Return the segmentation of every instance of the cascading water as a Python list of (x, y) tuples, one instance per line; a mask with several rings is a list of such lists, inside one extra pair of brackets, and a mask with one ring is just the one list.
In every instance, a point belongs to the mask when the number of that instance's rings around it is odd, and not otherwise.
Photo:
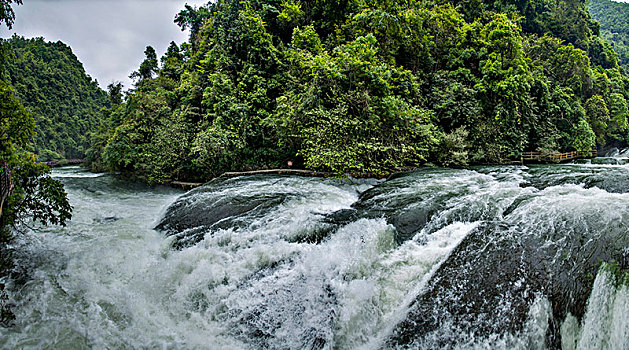
[(605, 263), (598, 274), (594, 283), (591, 295), (588, 301), (587, 311), (583, 320), (583, 327), (581, 327), (575, 317), (568, 315), (561, 328), (561, 333), (563, 341), (563, 349), (629, 349), (629, 272), (620, 274), (618, 270), (615, 270)]
[(80, 348), (250, 349), (502, 348), (629, 349), (629, 299), (627, 269), (629, 262), (629, 167), (589, 164), (524, 167), (481, 167), (470, 170), (426, 169), (394, 176), (386, 181), (305, 178), (269, 175), (216, 180), (185, 194), (172, 189), (147, 187), (71, 168), (55, 170), (54, 176), (64, 182), (74, 209), (74, 217), (66, 228), (51, 227), (21, 235), (15, 247), (19, 278), (6, 280), (17, 317), (14, 326), (0, 329), (0, 348)]

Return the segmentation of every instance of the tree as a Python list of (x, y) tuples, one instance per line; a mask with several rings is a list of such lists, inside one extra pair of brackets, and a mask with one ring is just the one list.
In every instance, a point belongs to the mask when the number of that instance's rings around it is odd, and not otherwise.
[[(159, 71), (139, 82), (120, 107), (109, 111), (109, 127), (98, 139), (104, 162), (109, 168), (125, 171), (154, 182), (176, 179), (204, 180), (222, 172), (283, 165), (288, 158), (309, 169), (342, 172), (390, 171), (400, 166), (415, 166), (427, 161), (449, 164), (501, 162), (518, 157), (523, 150), (563, 151), (591, 147), (589, 128), (602, 143), (617, 123), (605, 122), (603, 101), (612, 115), (622, 116), (622, 104), (618, 94), (628, 98), (629, 82), (614, 64), (614, 56), (609, 46), (599, 40), (597, 24), (590, 19), (583, 0), (495, 1), (486, 0), (388, 1), (362, 0), (217, 0), (200, 9), (188, 6), (174, 19), (183, 29), (191, 29), (189, 41), (178, 46), (172, 43), (162, 59)], [(586, 101), (597, 94), (601, 100)]]
[(296, 28), (293, 37), (294, 50), (290, 53), (291, 69), (297, 84), (294, 89), (278, 99), (278, 110), (270, 120), (276, 125), (285, 125), (287, 133), (280, 138), (280, 142), (296, 146), (296, 152), (304, 157), (306, 166), (330, 171), (362, 173), (419, 164), (425, 161), (432, 146), (437, 143), (431, 112), (413, 105), (418, 86), (411, 72), (398, 67), (391, 67), (378, 56), (378, 43), (373, 34), (358, 38), (350, 43), (338, 46), (332, 53), (321, 49), (315, 32), (307, 29), (303, 31)]
[(190, 33), (191, 42), (194, 48), (196, 48), (196, 38), (204, 21), (210, 17), (210, 12), (207, 8), (203, 7), (193, 7), (186, 4), (185, 9), (180, 11), (176, 16), (174, 22), (180, 27), (182, 31), (189, 29)]
[(111, 82), (107, 87), (109, 100), (111, 105), (118, 105), (122, 103), (123, 101), (123, 84), (120, 82)]
[(605, 69), (618, 68), (618, 55), (610, 44), (601, 38), (599, 37), (595, 37), (590, 40), (588, 51), (588, 55), (590, 59), (593, 66), (600, 66)]
[(174, 80), (178, 80), (183, 70), (183, 63), (184, 65), (183, 56), (181, 50), (175, 42), (171, 42), (165, 54), (161, 59), (161, 66), (160, 75)]
[(586, 101), (585, 108), (589, 123), (596, 137), (596, 145), (604, 146), (606, 141), (606, 132), (608, 123), (610, 119), (610, 114), (604, 99), (599, 95), (594, 95)]
[(27, 39), (16, 35), (5, 41), (12, 54), (5, 62), (6, 76), (15, 90), (15, 96), (31, 113), (36, 122), (31, 144), (26, 149), (37, 154), (41, 161), (78, 158), (84, 158), (89, 144), (89, 134), (95, 131), (100, 122), (101, 116), (100, 109), (108, 104), (106, 93), (98, 87), (97, 82), (87, 75), (82, 65), (73, 53), (70, 47), (61, 42), (47, 42), (42, 38)]
[[(0, 216), (0, 230), (2, 230), (2, 243), (6, 242), (11, 235), (9, 229), (29, 218), (44, 224), (64, 224), (71, 216), (71, 208), (61, 184), (47, 175), (51, 171), (47, 166), (37, 163), (37, 157), (31, 153), (26, 151), (35, 126), (35, 121), (16, 97), (14, 88), (6, 80), (0, 80), (0, 164), (11, 169), (12, 177), (12, 191)], [(13, 18), (13, 12), (7, 10), (10, 1), (3, 1), (0, 5), (3, 9), (0, 19), (8, 25), (12, 24)], [(3, 63), (1, 67), (5, 67), (6, 56), (0, 57)]]
[(152, 46), (147, 46), (144, 52), (145, 56), (145, 60), (141, 64), (138, 71), (133, 72), (129, 77), (135, 80), (137, 79), (136, 83), (139, 84), (143, 81), (151, 79), (158, 70), (158, 62), (156, 52)]
[(534, 37), (530, 38), (527, 55), (532, 59), (532, 63), (540, 69), (544, 69), (544, 74), (553, 81), (572, 89), (572, 92), (582, 97), (586, 96), (592, 90), (593, 78), (593, 74), (588, 57), (585, 51), (574, 47), (572, 44), (565, 44), (562, 40), (547, 35), (537, 38)]
[(608, 136), (613, 139), (618, 140), (625, 140), (627, 134), (629, 111), (626, 100), (622, 94), (618, 93), (610, 93), (609, 104), (610, 120), (608, 130)]
[(474, 87), (479, 93), (479, 97), (483, 106), (483, 119), (470, 130), (476, 139), (474, 145), (478, 151), (477, 160), (500, 162), (509, 157), (517, 156), (524, 150), (526, 131), (523, 126), (526, 125), (528, 114), (528, 95), (531, 88), (532, 77), (528, 61), (525, 57), (523, 49), (523, 40), (519, 26), (503, 14), (496, 14), (491, 21), (481, 29), (482, 48), (487, 52), (486, 58), (479, 68), (481, 79)]
[[(61, 184), (47, 175), (50, 170), (46, 165), (36, 163), (38, 159), (31, 153), (25, 151), (30, 141), (35, 124), (33, 117), (16, 97), (14, 88), (6, 80), (0, 80), (0, 163), (3, 167), (3, 171), (10, 169), (12, 176), (12, 190), (0, 216), (0, 249), (4, 249), (4, 245), (11, 237), (11, 228), (27, 219), (38, 221), (43, 224), (51, 223), (64, 225), (71, 216), (71, 208)], [(10, 6), (12, 0), (1, 0), (0, 5), (0, 23), (4, 22), (9, 27), (13, 24), (14, 14)], [(2, 71), (6, 65), (6, 58), (3, 54), (0, 58)], [(21, 0), (17, 0), (16, 4), (21, 4)]]
[(593, 58), (605, 68), (609, 68), (609, 64), (606, 66), (607, 61), (613, 65), (613, 61), (617, 58), (619, 64), (625, 68), (625, 73), (629, 73), (629, 4), (608, 0), (590, 0), (588, 4), (591, 16), (600, 23), (601, 38), (596, 38), (599, 43), (595, 43)]
[(591, 150), (596, 146), (595, 139), (596, 137), (590, 126), (586, 120), (581, 119), (578, 123), (574, 131), (573, 138), (572, 146), (576, 151), (583, 152), (587, 152)]
[[(7, 81), (0, 79), (0, 163), (5, 176), (9, 171), (11, 184), (9, 196), (1, 199), (6, 202), (1, 204), (0, 221), (0, 274), (5, 274), (12, 264), (7, 258), (7, 243), (11, 241), (14, 233), (20, 226), (35, 222), (45, 225), (50, 223), (64, 225), (71, 217), (71, 208), (62, 184), (49, 176), (50, 168), (43, 164), (37, 163), (37, 159), (32, 153), (24, 151), (28, 145), (29, 139), (32, 135), (34, 126), (34, 119), (25, 109), (20, 101), (16, 98), (14, 90)], [(12, 24), (15, 16), (10, 6), (12, 0), (0, 0), (0, 23), (5, 23), (9, 28)], [(0, 323), (6, 324), (14, 317), (6, 305), (6, 292), (0, 288)], [(5, 50), (0, 50), (0, 69), (4, 70), (6, 59), (4, 55)], [(4, 77), (4, 71), (0, 71), (0, 77)], [(22, 2), (17, 0), (17, 5)], [(0, 42), (2, 46), (7, 44)]]
[(11, 6), (12, 2), (18, 5), (22, 5), (22, 0), (0, 0), (0, 26), (3, 22), (9, 29), (11, 29), (15, 19), (15, 15), (14, 11)]

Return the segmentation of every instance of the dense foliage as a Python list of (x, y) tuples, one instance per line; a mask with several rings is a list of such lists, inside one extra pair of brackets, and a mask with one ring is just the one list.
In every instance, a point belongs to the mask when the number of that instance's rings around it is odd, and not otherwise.
[[(71, 216), (71, 207), (61, 183), (49, 176), (50, 168), (40, 163), (35, 155), (28, 151), (35, 127), (35, 120), (29, 111), (23, 106), (10, 82), (1, 78), (6, 76), (6, 70), (12, 57), (7, 57), (9, 44), (0, 38), (0, 171), (10, 174), (10, 189), (7, 199), (3, 198), (0, 207), (0, 277), (4, 276), (12, 265), (7, 245), (11, 240), (17, 228), (30, 225), (35, 222), (42, 224), (64, 224)], [(0, 23), (5, 23), (10, 29), (13, 23), (14, 14), (10, 5), (13, 0), (0, 0)], [(0, 324), (7, 324), (13, 316), (6, 304), (7, 296), (4, 290), (4, 284), (0, 283)], [(20, 4), (19, 0), (14, 3)]]
[(43, 38), (29, 39), (15, 36), (5, 42), (12, 55), (6, 66), (7, 79), (14, 88), (17, 97), (34, 117), (36, 122), (34, 142), (31, 150), (39, 155), (40, 160), (49, 160), (79, 158), (84, 158), (89, 145), (89, 134), (97, 128), (102, 117), (100, 109), (108, 104), (106, 93), (99, 88), (97, 82), (86, 75), (82, 65), (68, 46), (61, 42), (46, 42)]
[(619, 63), (624, 69), (625, 74), (629, 74), (629, 3), (618, 2), (609, 0), (590, 0), (588, 4), (592, 17), (600, 23), (600, 34), (605, 40), (611, 43), (615, 51), (618, 55)]
[(620, 73), (615, 51), (598, 36), (599, 24), (591, 19), (584, 1), (471, 1), (459, 2), (340, 0), (219, 0), (199, 9), (188, 6), (176, 16), (176, 23), (191, 30), (190, 40), (180, 47), (173, 43), (159, 63), (152, 47), (146, 49), (146, 59), (133, 75), (137, 82), (122, 101), (119, 85), (110, 85), (111, 108), (106, 111), (107, 121), (95, 138), (90, 154), (94, 166), (134, 173), (156, 183), (170, 179), (205, 179), (222, 171), (286, 165), (287, 160), (310, 169), (357, 173), (380, 172), (431, 161), (450, 166), (481, 162), (502, 162), (519, 157), (523, 151), (554, 152), (591, 149), (612, 142), (626, 142), (629, 80)]

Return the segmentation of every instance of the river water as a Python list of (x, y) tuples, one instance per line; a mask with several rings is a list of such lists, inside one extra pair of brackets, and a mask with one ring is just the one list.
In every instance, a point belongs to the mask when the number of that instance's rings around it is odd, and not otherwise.
[(307, 178), (269, 175), (217, 180), (187, 193), (169, 188), (152, 188), (72, 167), (53, 170), (53, 176), (64, 183), (75, 214), (66, 227), (48, 227), (21, 235), (15, 245), (19, 279), (5, 280), (17, 319), (10, 328), (0, 328), (0, 348), (67, 349), (356, 349), (406, 348), (505, 349), (629, 349), (629, 276), (624, 272), (629, 266), (629, 167), (611, 159), (595, 161), (603, 164), (485, 167), (463, 170), (430, 168), (393, 176), (387, 181)]

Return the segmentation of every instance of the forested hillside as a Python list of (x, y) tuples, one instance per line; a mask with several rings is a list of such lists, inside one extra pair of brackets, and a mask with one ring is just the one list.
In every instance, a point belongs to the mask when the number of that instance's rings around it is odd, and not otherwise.
[[(0, 278), (4, 277), (13, 265), (10, 243), (18, 229), (36, 222), (43, 224), (65, 224), (71, 217), (72, 208), (69, 203), (62, 184), (49, 176), (50, 168), (38, 162), (35, 156), (27, 151), (31, 146), (30, 142), (35, 126), (35, 120), (16, 96), (15, 90), (7, 79), (7, 67), (12, 66), (11, 45), (5, 40), (0, 38), (0, 193)], [(4, 25), (11, 30), (15, 17), (12, 4), (20, 5), (22, 0), (0, 0), (0, 26)], [(7, 304), (8, 297), (3, 282), (0, 286), (0, 325), (8, 325), (14, 317)]]
[(589, 9), (592, 17), (600, 23), (601, 31), (601, 36), (606, 40), (611, 43), (614, 49), (618, 53), (619, 63), (624, 69), (625, 74), (629, 74), (629, 3), (617, 2), (609, 0), (591, 0), (589, 3)]
[(107, 122), (94, 140), (90, 156), (94, 166), (133, 173), (155, 183), (170, 179), (206, 179), (223, 171), (278, 166), (292, 160), (297, 167), (338, 172), (381, 172), (431, 161), (445, 166), (503, 162), (519, 157), (522, 151), (552, 152), (590, 149), (613, 142), (626, 142), (627, 130), (629, 78), (621, 75), (613, 48), (599, 37), (599, 25), (590, 18), (585, 1), (466, 1), (460, 2), (333, 0), (219, 0), (201, 8), (187, 7), (176, 16), (175, 22), (191, 31), (190, 41), (179, 46), (174, 43), (159, 61), (152, 47), (146, 47), (146, 59), (133, 75), (137, 83), (123, 101), (119, 86), (112, 85), (110, 99), (115, 104), (106, 112)]
[(82, 65), (73, 53), (70, 47), (61, 42), (46, 42), (43, 38), (29, 39), (15, 36), (5, 42), (12, 52), (12, 56), (7, 61), (6, 69), (7, 79), (16, 90), (16, 95), (30, 113), (34, 116), (36, 123), (34, 139), (31, 148), (43, 160), (74, 158), (83, 158), (89, 146), (89, 134), (97, 128), (102, 117), (101, 108), (106, 107), (108, 102), (106, 93), (99, 88), (96, 81), (87, 76)]

